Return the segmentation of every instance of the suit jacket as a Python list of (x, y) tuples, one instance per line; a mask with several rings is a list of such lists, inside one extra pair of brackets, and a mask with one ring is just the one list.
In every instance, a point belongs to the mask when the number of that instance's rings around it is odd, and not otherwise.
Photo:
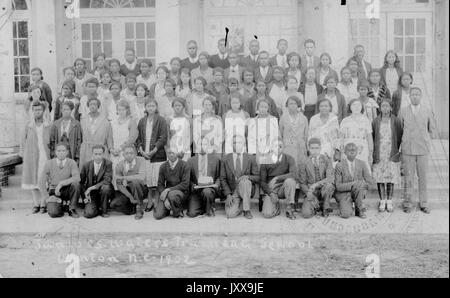
[(354, 177), (351, 176), (347, 160), (343, 160), (338, 163), (335, 168), (335, 186), (337, 192), (350, 192), (354, 181), (364, 181), (369, 184), (373, 184), (373, 180), (369, 170), (365, 162), (359, 159), (355, 159), (355, 170)]
[[(280, 66), (282, 65), (278, 65), (277, 56), (278, 54), (270, 58), (269, 64), (271, 67)], [(286, 56), (286, 68), (288, 68), (288, 62), (287, 53)]]
[(400, 87), (393, 93), (392, 98), (392, 113), (396, 116), (398, 116), (400, 111), (402, 99), (403, 89)]
[[(162, 162), (166, 161), (166, 155), (164, 147), (167, 143), (168, 133), (168, 126), (164, 118), (158, 114), (155, 114), (153, 121), (153, 127), (151, 136), (150, 147), (149, 149), (152, 150), (156, 147), (157, 151), (150, 160), (152, 162)], [(138, 128), (138, 136), (136, 140), (136, 147), (145, 150), (146, 142), (146, 135), (147, 121), (148, 117), (144, 117), (139, 121)]]
[(430, 110), (422, 105), (416, 115), (413, 114), (411, 104), (400, 111), (399, 117), (402, 123), (403, 129), (401, 148), (402, 153), (408, 155), (428, 155), (431, 141), (430, 134), (435, 135), (436, 131), (433, 117)]
[(94, 161), (92, 160), (83, 165), (80, 173), (81, 181), (80, 180), (81, 195), (84, 199), (84, 192), (90, 187), (95, 185), (97, 189), (104, 185), (111, 185), (112, 181), (113, 173), (113, 167), (112, 162), (104, 158), (101, 165), (98, 174), (95, 180), (95, 174)]
[[(339, 123), (347, 116), (347, 105), (345, 99), (345, 98), (336, 88), (336, 92), (338, 107), (338, 115), (337, 115)], [(318, 96), (316, 107), (316, 114), (319, 113), (319, 103), (325, 96), (326, 89), (324, 89), (323, 93)]]
[[(304, 74), (307, 68), (307, 59), (306, 55), (302, 55), (301, 58), (301, 70)], [(313, 56), (313, 67), (317, 69), (319, 66), (320, 62), (320, 58), (317, 56)]]
[[(220, 174), (220, 182), (225, 196), (233, 194), (237, 187), (237, 182), (236, 171), (234, 165), (233, 152), (224, 156), (221, 167)], [(258, 165), (257, 165), (255, 156), (244, 153), (242, 157), (242, 167), (241, 176), (248, 176), (250, 181), (253, 183), (259, 183), (260, 179), (260, 171)]]
[(273, 68), (269, 66), (268, 69), (268, 71), (266, 77), (262, 77), (262, 75), (260, 71), (260, 67), (258, 66), (259, 67), (255, 68), (254, 73), (255, 82), (259, 82), (257, 81), (262, 80), (267, 84), (270, 83), (272, 79), (273, 69)]
[[(254, 71), (259, 65), (258, 66), (258, 61), (254, 62), (249, 54), (248, 56), (241, 58), (240, 65), (249, 70)], [(259, 55), (258, 56), (259, 58)]]
[[(207, 154), (207, 176), (211, 177), (216, 184), (220, 186), (220, 168), (221, 166), (219, 157), (215, 154)], [(191, 190), (194, 185), (198, 185), (199, 171), (199, 158), (197, 153), (195, 156), (190, 158), (187, 163), (190, 169), (190, 180)]]
[(318, 182), (329, 183), (334, 183), (334, 172), (333, 165), (332, 161), (328, 157), (324, 155), (319, 155), (319, 167), (320, 179), (316, 181), (314, 166), (312, 159), (308, 157), (301, 161), (299, 164), (298, 180), (299, 180), (300, 187), (305, 194), (308, 193), (309, 187), (313, 184)]
[(296, 179), (298, 175), (297, 172), (297, 166), (295, 162), (294, 158), (289, 155), (283, 153), (281, 161), (274, 164), (262, 164), (260, 168), (260, 185), (263, 191), (269, 196), (271, 189), (270, 191), (269, 184), (274, 177), (278, 176), (279, 178), (277, 182), (282, 183), (289, 178)]
[(226, 69), (229, 67), (228, 55), (225, 59), (220, 59), (222, 58), (218, 55), (220, 54), (216, 54), (211, 56), (209, 62), (209, 66), (212, 68), (220, 67), (225, 70)]
[(369, 72), (372, 70), (372, 67), (370, 63), (364, 60), (363, 62), (365, 66), (367, 71), (367, 75), (366, 74), (362, 65), (360, 61), (359, 64), (359, 72), (361, 76), (362, 79), (368, 80), (367, 76)]
[[(69, 133), (68, 137), (69, 151), (68, 158), (72, 159), (78, 162), (80, 155), (80, 149), (82, 141), (82, 131), (80, 122), (72, 118), (69, 127)], [(55, 158), (56, 156), (55, 152), (56, 146), (61, 140), (62, 134), (62, 123), (63, 119), (62, 118), (54, 122), (50, 130), (50, 154), (51, 158)]]
[[(231, 70), (229, 66), (228, 68), (225, 69), (224, 74), (224, 82), (228, 87), (228, 78), (229, 80)], [(244, 70), (244, 68), (242, 66), (238, 65), (238, 79), (239, 83), (242, 83), (242, 77)]]
[[(305, 82), (301, 82), (299, 87), (298, 92), (300, 92), (304, 97), (305, 99)], [(320, 84), (316, 83), (315, 84), (316, 88), (318, 97), (322, 94), (324, 89)]]

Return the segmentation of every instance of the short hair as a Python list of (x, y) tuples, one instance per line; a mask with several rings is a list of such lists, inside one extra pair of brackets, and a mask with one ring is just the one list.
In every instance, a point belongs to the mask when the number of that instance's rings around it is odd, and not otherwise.
[(164, 70), (165, 74), (166, 72), (167, 77), (170, 73), (169, 69), (164, 65), (160, 65), (156, 68), (155, 73), (156, 75), (160, 69)]
[(222, 43), (220, 42), (225, 42), (225, 38), (221, 38), (218, 40), (218, 44)]
[(347, 62), (346, 65), (348, 67), (352, 61), (356, 63), (358, 65), (359, 65), (359, 61), (354, 57), (350, 57)]
[(330, 54), (325, 52), (321, 54), (319, 60), (320, 60), (319, 67), (319, 68), (322, 66), (322, 62), (321, 61), (324, 56), (325, 56), (329, 59), (329, 63), (331, 66), (332, 62), (332, 59)]
[(102, 107), (101, 106), (101, 102), (98, 98), (94, 97), (89, 99), (88, 98), (87, 105), (89, 108), (90, 104), (92, 101), (96, 101), (97, 103), (98, 108)]
[(312, 39), (306, 39), (304, 42), (304, 46), (305, 48), (307, 44), (310, 43), (312, 43), (315, 47), (316, 44), (314, 40)]
[(65, 106), (69, 107), (71, 109), (69, 110), (74, 110), (75, 106), (73, 102), (71, 101), (65, 101), (61, 104), (61, 108)]
[(259, 107), (261, 103), (266, 103), (268, 106), (270, 110), (270, 105), (268, 101), (269, 100), (263, 99), (259, 101), (258, 102), (256, 108), (257, 112), (259, 109)]
[(206, 79), (202, 76), (199, 76), (194, 79), (194, 83), (199, 80), (202, 82), (203, 87), (206, 87), (207, 83)]
[(321, 98), (319, 101), (318, 100), (317, 107), (321, 107), (319, 106), (324, 102), (328, 103), (328, 104), (330, 108), (330, 112), (332, 109), (332, 105), (331, 101), (327, 98), (323, 97), (325, 98)]
[(232, 55), (236, 56), (236, 59), (238, 57), (238, 53), (234, 52), (236, 51), (232, 51), (228, 54), (228, 58)]
[(106, 70), (104, 69), (100, 71), (100, 78), (103, 78), (105, 74), (108, 74), (111, 78), (111, 74), (109, 70)]
[(106, 149), (104, 145), (100, 144), (94, 144), (92, 147), (91, 151), (94, 152), (95, 149), (102, 149), (103, 153), (107, 150)]
[(355, 102), (357, 101), (360, 102), (361, 106), (361, 114), (363, 114), (365, 110), (364, 104), (362, 104), (361, 100), (359, 98), (355, 98), (351, 100), (350, 101), (348, 104), (348, 114), (351, 114), (352, 113), (351, 109), (351, 105)]
[(290, 82), (288, 81), (291, 80), (291, 79), (296, 81), (296, 83), (298, 83), (298, 79), (294, 76), (292, 75), (288, 75), (286, 81), (286, 82)]
[(414, 86), (410, 88), (410, 93), (411, 95), (412, 91), (416, 90), (420, 92), (421, 95), (422, 93), (422, 89), (416, 86)]
[(338, 80), (337, 80), (335, 75), (331, 74), (329, 74), (325, 77), (324, 81), (324, 85), (326, 85), (327, 84), (329, 80), (333, 79), (337, 84), (338, 82)]
[(136, 75), (133, 73), (131, 72), (127, 74), (125, 80), (125, 82), (129, 82), (127, 81), (132, 80), (136, 81)]
[(321, 146), (321, 140), (318, 138), (315, 137), (311, 138), (308, 142), (308, 146), (310, 146), (314, 144), (316, 144), (320, 146)]
[(181, 59), (178, 57), (175, 57), (171, 58), (169, 65), (170, 63), (171, 65), (174, 61), (178, 61), (181, 65)]
[(364, 49), (364, 46), (360, 44), (358, 44), (354, 46), (354, 52), (357, 48), (361, 48)]
[[(370, 70), (368, 74), (368, 79), (370, 83), (370, 81), (371, 75), (375, 73), (378, 73), (380, 75), (380, 79), (382, 75), (381, 69), (378, 69), (374, 68)], [(380, 82), (381, 84), (381, 81)]]
[(99, 82), (97, 78), (90, 78), (85, 82), (84, 86), (88, 86), (88, 84), (95, 84), (97, 88), (99, 86)]
[(209, 53), (205, 51), (201, 51), (203, 52), (199, 53), (198, 57), (202, 56), (205, 57), (208, 61), (209, 57)]
[(286, 101), (286, 102), (285, 106), (288, 107), (289, 101), (294, 101), (297, 105), (297, 107), (301, 108), (302, 106), (300, 99), (296, 96), (290, 96)]
[(189, 46), (190, 44), (194, 44), (197, 48), (198, 46), (198, 45), (197, 41), (193, 40), (189, 40), (187, 43), (187, 46)]
[(239, 85), (239, 81), (234, 77), (232, 77), (228, 79), (228, 85), (232, 84), (236, 84)]
[(386, 97), (384, 98), (382, 98), (380, 102), (380, 108), (381, 110), (381, 106), (384, 102), (388, 103), (392, 108), (393, 105), (392, 100)]
[(69, 144), (66, 142), (58, 142), (55, 147), (56, 150), (57, 148), (62, 146), (63, 147), (67, 150), (69, 150)]
[(32, 105), (32, 109), (36, 108), (37, 107), (42, 107), (42, 108), (45, 112), (46, 106), (47, 108), (46, 102), (42, 101), (34, 101)]
[(86, 65), (86, 61), (82, 58), (77, 58), (76, 60), (75, 58), (74, 64), (74, 68), (76, 66), (77, 62), (82, 62), (85, 67)]
[(242, 83), (244, 80), (244, 78), (246, 73), (250, 73), (251, 74), (253, 78), (253, 83), (255, 78), (253, 71), (251, 69), (245, 68), (244, 68), (242, 72), (241, 77)]
[(140, 61), (139, 65), (139, 69), (140, 69), (142, 64), (147, 64), (149, 67), (150, 69), (153, 65), (153, 64), (151, 60), (149, 59), (144, 59)]
[(413, 75), (409, 72), (403, 72), (399, 77), (398, 85), (401, 86), (402, 86), (402, 78), (405, 76), (409, 76), (411, 79), (411, 85), (413, 82)]
[(287, 63), (290, 65), (289, 61), (294, 57), (298, 57), (299, 63), (299, 68), (301, 64), (301, 58), (300, 54), (299, 54), (296, 52), (292, 52), (288, 54), (287, 57)]
[(188, 68), (183, 68), (180, 70), (180, 74), (186, 74), (190, 77), (191, 76), (190, 71)]
[(173, 79), (170, 78), (166, 79), (164, 83), (164, 88), (166, 84), (169, 83), (172, 85), (172, 89), (175, 90), (177, 85), (175, 81)]
[(270, 56), (269, 52), (268, 52), (264, 50), (260, 52), (258, 57), (258, 61), (259, 59), (262, 54), (267, 54), (265, 55)]
[(65, 80), (62, 85), (62, 89), (63, 88), (66, 86), (73, 92), (75, 92), (76, 86), (76, 84), (74, 80)]
[(284, 43), (288, 44), (288, 41), (285, 39), (279, 39), (277, 43), (277, 48), (279, 46), (281, 42), (286, 42)]
[(93, 60), (96, 62), (99, 57), (104, 57), (102, 58), (106, 59), (106, 54), (102, 52), (94, 54)]
[(146, 98), (145, 105), (144, 104), (145, 108), (148, 104), (153, 103), (155, 104), (158, 109), (158, 102), (153, 98), (148, 98), (147, 100)]
[(39, 72), (41, 76), (41, 80), (45, 79), (43, 77), (43, 73), (42, 69), (38, 67), (35, 67), (31, 69), (30, 74), (34, 72), (34, 71), (38, 71)]
[(149, 92), (149, 90), (146, 84), (144, 83), (141, 83), (137, 84), (134, 91), (134, 95), (137, 96), (137, 92), (138, 88), (143, 88), (145, 92), (145, 95), (143, 96), (148, 96)]
[(125, 51), (125, 53), (129, 51), (131, 51), (135, 56), (135, 52), (134, 48), (126, 48)]
[(305, 71), (305, 75), (311, 70), (313, 70), (315, 74), (317, 73), (316, 70), (316, 68), (312, 66), (308, 66), (310, 67), (307, 67)]
[(213, 96), (208, 95), (208, 96), (205, 97), (202, 102), (202, 107), (206, 101), (209, 101), (213, 106), (215, 101), (215, 100)]
[(75, 74), (75, 70), (74, 67), (70, 66), (66, 67), (64, 67), (63, 70), (63, 74), (65, 74), (67, 70), (72, 70)]
[(350, 147), (356, 147), (357, 149), (357, 145), (355, 143), (351, 142), (349, 143), (347, 143), (344, 148), (344, 152)]
[(215, 67), (213, 70), (213, 75), (215, 75), (217, 73), (222, 73), (220, 74), (224, 75), (224, 71), (223, 68), (219, 67)]
[(111, 66), (111, 64), (116, 63), (119, 67), (121, 65), (120, 61), (118, 59), (114, 58), (109, 61), (109, 65)]
[(360, 87), (361, 88), (367, 88), (368, 90), (370, 89), (370, 85), (368, 81), (364, 79), (363, 80), (359, 80), (357, 88), (359, 92)]
[(117, 104), (117, 110), (120, 107), (122, 107), (126, 109), (127, 115), (127, 116), (131, 115), (131, 109), (130, 105), (128, 101), (124, 99), (121, 99)]
[(126, 142), (123, 147), (123, 151), (124, 151), (129, 148), (132, 148), (135, 153), (136, 153), (136, 148), (134, 144), (130, 142)]
[(184, 99), (180, 97), (176, 97), (172, 100), (171, 107), (172, 105), (172, 109), (177, 101), (178, 103), (182, 104), (183, 107), (186, 108), (186, 103), (185, 99)]
[(109, 89), (111, 90), (113, 86), (118, 86), (121, 91), (122, 89), (122, 84), (120, 82), (114, 81), (113, 81), (110, 86)]

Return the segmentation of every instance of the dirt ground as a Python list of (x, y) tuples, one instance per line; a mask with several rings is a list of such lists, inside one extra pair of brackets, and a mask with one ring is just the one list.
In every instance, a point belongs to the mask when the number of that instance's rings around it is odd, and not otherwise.
[(449, 277), (449, 234), (430, 235), (422, 234), (299, 234), (292, 235), (256, 234), (219, 235), (215, 234), (130, 234), (74, 234), (67, 233), (50, 235), (10, 234), (0, 234), (0, 276), (5, 277), (66, 277), (66, 272), (72, 274), (68, 267), (73, 268), (74, 261), (65, 258), (74, 253), (79, 260), (80, 276), (85, 278), (102, 277), (252, 277), (258, 278), (275, 277), (367, 277), (366, 273), (374, 264), (367, 256), (374, 254), (380, 259), (379, 277)]

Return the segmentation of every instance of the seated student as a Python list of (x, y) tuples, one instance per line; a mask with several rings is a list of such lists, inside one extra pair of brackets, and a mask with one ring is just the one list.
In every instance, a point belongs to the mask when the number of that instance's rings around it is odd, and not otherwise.
[(310, 155), (301, 162), (299, 164), (299, 180), (300, 188), (306, 196), (302, 206), (302, 216), (308, 219), (318, 213), (322, 212), (323, 216), (327, 217), (332, 210), (330, 204), (330, 200), (334, 193), (334, 172), (332, 160), (325, 155), (320, 154), (321, 150), (321, 141), (317, 138), (311, 138), (308, 143), (309, 151)]
[(269, 164), (262, 164), (260, 168), (260, 184), (265, 196), (263, 200), (263, 208), (262, 213), (264, 217), (271, 218), (280, 214), (280, 210), (279, 199), (286, 199), (287, 203), (286, 216), (291, 219), (295, 219), (294, 211), (296, 184), (297, 168), (295, 164), (294, 158), (283, 153), (283, 143), (282, 139), (278, 139), (278, 150), (275, 163)]
[(186, 162), (178, 158), (178, 153), (175, 149), (167, 147), (166, 152), (169, 160), (161, 165), (159, 173), (158, 186), (158, 192), (161, 196), (157, 200), (156, 206), (153, 214), (155, 219), (159, 220), (169, 216), (171, 209), (173, 218), (179, 218), (184, 217), (183, 210), (189, 197), (190, 169)]
[(353, 210), (352, 203), (355, 202), (355, 215), (361, 218), (366, 218), (365, 209), (363, 202), (366, 196), (368, 190), (369, 184), (372, 184), (372, 178), (365, 162), (358, 159), (356, 159), (358, 148), (354, 143), (348, 143), (345, 147), (345, 151), (346, 159), (341, 160), (335, 167), (335, 188), (336, 186), (335, 198), (339, 205), (340, 215), (343, 218), (347, 218), (351, 217)]
[(67, 143), (69, 147), (68, 158), (75, 160), (78, 163), (80, 156), (80, 149), (82, 141), (82, 131), (80, 122), (76, 120), (71, 116), (74, 108), (74, 104), (69, 101), (65, 101), (62, 104), (61, 112), (62, 110), (62, 118), (54, 122), (51, 128), (50, 133), (50, 154), (51, 158), (56, 157), (55, 152), (56, 146), (59, 142), (63, 142)]
[(47, 161), (44, 167), (43, 173), (39, 182), (41, 193), (45, 203), (47, 202), (46, 208), (50, 218), (63, 217), (65, 208), (63, 208), (63, 204), (67, 206), (68, 204), (68, 215), (77, 219), (79, 216), (76, 210), (78, 201), (80, 194), (80, 188), (79, 184), (80, 180), (80, 173), (77, 165), (74, 160), (67, 158), (68, 150), (68, 145), (65, 143), (59, 143), (56, 147), (56, 158)]
[[(190, 184), (191, 195), (189, 202), (187, 215), (190, 217), (194, 217), (205, 214), (209, 217), (215, 217), (215, 208), (214, 203), (219, 194), (220, 180), (220, 160), (217, 154), (212, 153), (212, 149), (208, 142), (208, 138), (202, 138), (201, 152), (196, 154), (195, 156), (189, 159), (187, 163), (190, 169), (190, 178), (191, 186)], [(207, 187), (214, 184), (216, 186)]]
[(127, 144), (124, 148), (124, 160), (120, 161), (116, 167), (115, 172), (115, 177), (117, 188), (117, 194), (110, 204), (111, 209), (129, 215), (134, 214), (134, 205), (136, 209), (135, 219), (138, 220), (142, 219), (144, 211), (143, 204), (144, 199), (147, 198), (148, 193), (148, 189), (145, 182), (145, 162), (144, 158), (136, 156), (136, 149), (133, 144)]
[(100, 214), (105, 218), (109, 217), (108, 208), (108, 204), (114, 195), (114, 189), (112, 183), (113, 171), (112, 166), (112, 162), (104, 158), (105, 148), (103, 145), (94, 145), (92, 148), (92, 153), (93, 159), (82, 166), (81, 172), (80, 191), (85, 203), (84, 218), (93, 218)]
[(234, 135), (233, 140), (233, 153), (226, 154), (223, 158), (220, 173), (220, 181), (224, 196), (226, 197), (225, 210), (228, 218), (234, 218), (240, 215), (243, 210), (244, 213), (244, 217), (248, 219), (253, 219), (250, 208), (251, 198), (255, 192), (260, 180), (260, 172), (254, 156), (250, 155), (245, 152), (245, 137), (241, 135)]

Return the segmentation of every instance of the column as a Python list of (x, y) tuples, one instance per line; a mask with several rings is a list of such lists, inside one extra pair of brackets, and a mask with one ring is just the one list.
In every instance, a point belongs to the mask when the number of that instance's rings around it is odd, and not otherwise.
[(156, 57), (157, 63), (164, 62), (169, 63), (171, 58), (175, 57), (179, 57), (180, 27), (180, 0), (156, 0), (156, 16), (155, 20), (156, 26)]

